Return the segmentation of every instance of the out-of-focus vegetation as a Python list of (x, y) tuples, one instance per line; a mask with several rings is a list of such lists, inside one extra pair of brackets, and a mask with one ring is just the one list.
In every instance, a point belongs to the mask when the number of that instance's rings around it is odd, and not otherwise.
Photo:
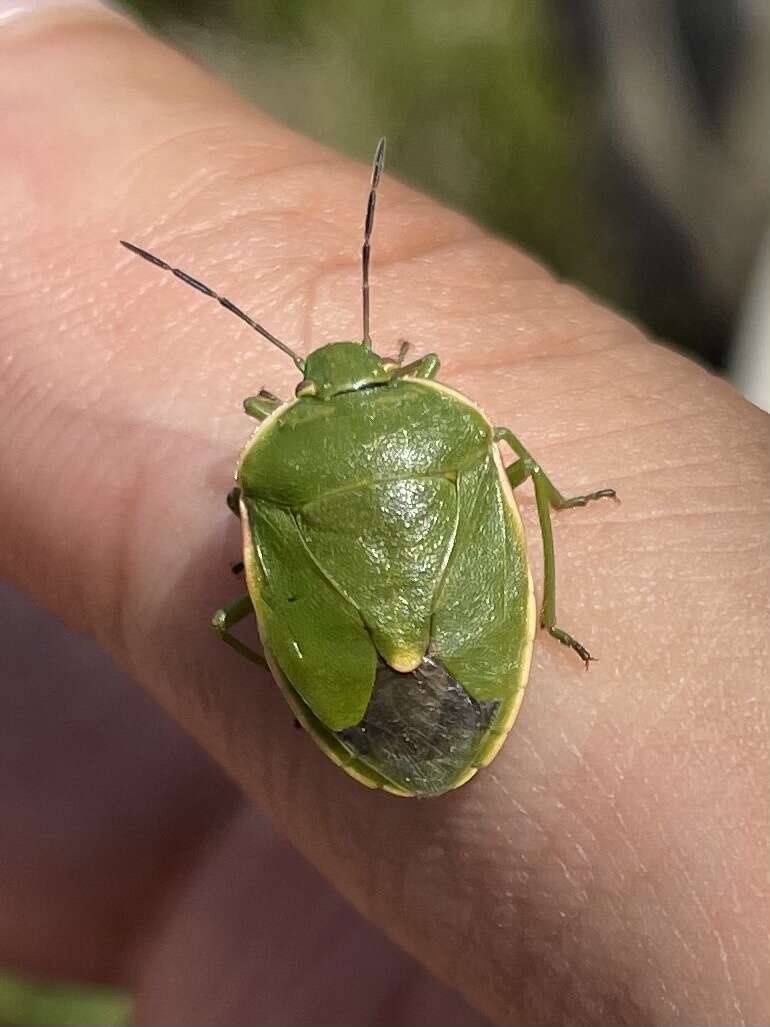
[(750, 7), (735, 0), (709, 5), (680, 0), (610, 4), (589, 0), (225, 0), (127, 0), (136, 13), (233, 82), (240, 91), (286, 123), (342, 151), (367, 160), (377, 137), (388, 134), (391, 171), (534, 253), (556, 271), (645, 322), (649, 328), (718, 367), (726, 363), (735, 317), (770, 208), (770, 149), (766, 127), (770, 113), (770, 16), (761, 4)]
[(603, 294), (623, 296), (615, 268), (599, 238), (588, 186), (592, 104), (576, 65), (568, 59), (546, 5), (506, 0), (267, 0), (225, 0), (216, 4), (203, 0), (186, 4), (181, 22), (177, 5), (167, 0), (132, 0), (131, 6), (156, 27), (226, 78), (265, 110), (299, 130), (353, 156), (369, 161), (376, 139), (385, 133), (389, 143), (389, 169), (399, 176), (537, 254), (559, 272), (579, 279)]
[(130, 1003), (126, 997), (114, 991), (56, 984), (42, 984), (37, 981), (33, 983), (9, 974), (0, 974), (0, 1024), (15, 1025), (22, 1027), (47, 1027), (54, 1024), (63, 1027), (117, 1027), (129, 1023)]

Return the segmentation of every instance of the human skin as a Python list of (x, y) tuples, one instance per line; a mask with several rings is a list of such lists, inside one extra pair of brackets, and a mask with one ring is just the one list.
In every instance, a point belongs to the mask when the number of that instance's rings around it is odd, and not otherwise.
[[(219, 289), (299, 350), (360, 334), (358, 251), (368, 170), (291, 133), (247, 106), (195, 66), (117, 18), (76, 10), (13, 22), (0, 33), (0, 357), (1, 573), (72, 627), (91, 635), (227, 772), (272, 822), (363, 914), (489, 1018), (500, 1023), (761, 1024), (770, 1010), (768, 990), (768, 418), (720, 381), (544, 271), (534, 261), (391, 179), (383, 181), (374, 240), (372, 333), (376, 350), (390, 355), (401, 337), (442, 357), (441, 378), (480, 403), (494, 423), (510, 425), (567, 495), (612, 485), (622, 499), (555, 515), (559, 622), (599, 657), (586, 674), (577, 657), (543, 634), (537, 637), (528, 692), (514, 731), (492, 766), (458, 792), (428, 801), (405, 800), (366, 790), (340, 772), (298, 731), (271, 679), (220, 644), (206, 626), (212, 610), (239, 592), (228, 566), (237, 555), (238, 529), (223, 503), (237, 454), (250, 429), (240, 402), (263, 386), (289, 398), (298, 376), (291, 362), (215, 304), (117, 247), (119, 237), (143, 245)], [(2, 961), (54, 973), (88, 967), (98, 976), (171, 987), (173, 956), (158, 961), (153, 934), (174, 915), (173, 872), (186, 859), (173, 852), (117, 930), (58, 949), (43, 921), (33, 934), (19, 917), (0, 923)], [(527, 485), (518, 490), (538, 587), (541, 565), (534, 499)], [(199, 824), (171, 838), (182, 848), (217, 822), (215, 796), (201, 805)], [(153, 782), (144, 775), (135, 784), (147, 806), (147, 830), (162, 833)], [(107, 819), (84, 829), (84, 845), (122, 829)], [(128, 861), (109, 875), (116, 896), (131, 879)], [(87, 905), (91, 885), (86, 874), (66, 900)], [(94, 765), (94, 779), (110, 776), (113, 753), (105, 750)], [(0, 873), (0, 907), (13, 900), (16, 881)]]

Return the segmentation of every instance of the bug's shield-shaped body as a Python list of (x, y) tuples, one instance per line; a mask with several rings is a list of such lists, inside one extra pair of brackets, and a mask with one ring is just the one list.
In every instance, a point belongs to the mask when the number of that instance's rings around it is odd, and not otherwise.
[(400, 794), (431, 795), (456, 787), (494, 756), (513, 723), (527, 678), (535, 624), (533, 593), (521, 523), (488, 421), (460, 394), (432, 382), (397, 378), (387, 384), (346, 392), (324, 401), (306, 397), (280, 407), (258, 430), (244, 451), (238, 471), (247, 580), (265, 653), (295, 713), (330, 757), (364, 783)]

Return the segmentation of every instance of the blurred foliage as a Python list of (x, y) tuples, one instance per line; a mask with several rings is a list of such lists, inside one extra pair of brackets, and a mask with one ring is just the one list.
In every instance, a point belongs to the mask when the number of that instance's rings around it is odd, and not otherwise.
[(762, 6), (726, 0), (720, 5), (671, 0), (610, 5), (597, 0), (248, 0), (124, 0), (135, 12), (280, 120), (336, 149), (366, 161), (378, 136), (388, 135), (390, 171), (535, 254), (561, 276), (580, 284), (714, 367), (726, 366), (734, 320), (770, 208), (765, 140), (770, 22)]
[(597, 236), (598, 219), (591, 210), (590, 171), (592, 102), (575, 66), (568, 61), (545, 4), (514, 0), (331, 0), (194, 0), (185, 6), (182, 22), (178, 5), (171, 0), (132, 0), (131, 5), (142, 17), (229, 80), (265, 110), (295, 128), (343, 152), (367, 161), (380, 134), (389, 136), (389, 166), (395, 174), (533, 252), (560, 273), (575, 278), (606, 295), (622, 297), (622, 288)]
[(52, 1024), (64, 1027), (107, 1027), (129, 1024), (130, 1004), (126, 997), (113, 990), (49, 984), (26, 980), (9, 974), (0, 974), (0, 1024), (24, 1027), (47, 1027)]

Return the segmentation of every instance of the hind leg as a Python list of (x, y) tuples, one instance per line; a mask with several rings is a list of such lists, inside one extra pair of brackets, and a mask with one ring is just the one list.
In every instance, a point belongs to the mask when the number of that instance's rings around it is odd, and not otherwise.
[(531, 476), (533, 482), (544, 553), (544, 590), (540, 625), (562, 644), (574, 650), (587, 666), (593, 658), (582, 644), (556, 624), (556, 580), (555, 553), (550, 512), (551, 507), (558, 510), (585, 505), (591, 501), (603, 498), (615, 498), (615, 490), (603, 489), (584, 495), (565, 498), (515, 435), (507, 428), (497, 427), (495, 431), (495, 438), (506, 442), (519, 458), (505, 470), (512, 488), (516, 488)]

